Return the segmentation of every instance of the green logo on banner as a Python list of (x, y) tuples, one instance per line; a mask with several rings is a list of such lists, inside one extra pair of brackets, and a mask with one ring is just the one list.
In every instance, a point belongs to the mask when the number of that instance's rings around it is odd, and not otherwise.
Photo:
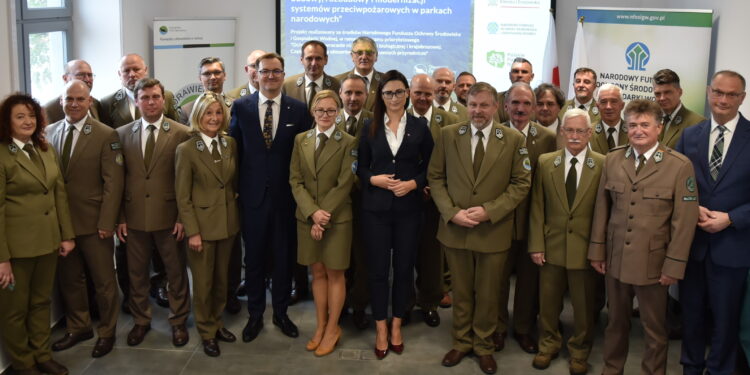
[(648, 63), (650, 59), (650, 52), (648, 48), (644, 43), (640, 42), (635, 42), (628, 46), (625, 52), (625, 58), (628, 65), (628, 70), (633, 70), (644, 71), (647, 69), (645, 67)]
[(505, 64), (505, 54), (504, 52), (496, 51), (489, 51), (487, 54), (487, 63), (494, 67), (503, 68)]

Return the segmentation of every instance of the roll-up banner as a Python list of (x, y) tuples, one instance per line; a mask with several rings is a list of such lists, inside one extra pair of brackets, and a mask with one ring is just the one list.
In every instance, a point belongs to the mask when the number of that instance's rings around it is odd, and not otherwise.
[(614, 83), (622, 88), (623, 98), (626, 102), (635, 99), (644, 98), (653, 99), (652, 76), (661, 69), (668, 68), (679, 74), (683, 91), (682, 100), (685, 106), (698, 113), (704, 113), (710, 49), (711, 45), (712, 10), (609, 8), (578, 7), (578, 19), (583, 18), (583, 31), (585, 36), (588, 65), (598, 73), (597, 84)]
[(199, 63), (203, 57), (218, 57), (223, 61), (227, 78), (224, 84), (234, 82), (235, 62), (235, 18), (189, 18), (185, 19), (167, 18), (155, 18), (153, 25), (154, 65), (153, 74), (155, 78), (159, 79), (167, 90), (172, 90), (175, 96), (176, 108), (196, 99), (203, 91), (199, 76)]

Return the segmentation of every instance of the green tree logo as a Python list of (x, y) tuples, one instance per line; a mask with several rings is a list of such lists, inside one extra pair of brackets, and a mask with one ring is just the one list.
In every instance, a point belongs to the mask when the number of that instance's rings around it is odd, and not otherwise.
[(505, 64), (505, 53), (500, 51), (496, 51), (492, 50), (494, 51), (489, 51), (486, 56), (487, 60), (487, 63), (491, 65), (492, 66), (499, 68), (503, 68)]

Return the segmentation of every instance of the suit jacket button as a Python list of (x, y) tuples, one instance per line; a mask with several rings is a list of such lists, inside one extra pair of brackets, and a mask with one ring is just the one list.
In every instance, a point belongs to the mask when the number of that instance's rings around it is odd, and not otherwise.
[(148, 198), (150, 197), (150, 194), (146, 194), (145, 197)]
[(568, 231), (569, 234), (572, 234), (573, 232), (570, 228)]
[(627, 245), (630, 245), (630, 242), (629, 241), (624, 243)]
[(224, 189), (224, 185), (220, 185), (220, 189)]
[(46, 213), (45, 211), (45, 215), (49, 215), (49, 214), (48, 210)]
[(629, 215), (629, 219), (633, 219), (635, 217), (633, 215)]
[(633, 201), (630, 202), (631, 205), (635, 205), (635, 202)]
[(149, 180), (150, 178), (151, 177), (147, 175), (146, 178), (146, 180)]
[(573, 220), (573, 216), (571, 216), (573, 215), (569, 216), (569, 220)]
[(634, 186), (632, 189), (633, 192), (636, 192), (637, 191), (637, 187)]
[(633, 229), (629, 228), (628, 227), (627, 232), (632, 232), (632, 230)]
[(395, 159), (394, 159), (392, 159), (392, 163), (394, 163), (395, 165), (396, 161)]
[(474, 194), (472, 195), (477, 195), (477, 192), (475, 191), (471, 192)]

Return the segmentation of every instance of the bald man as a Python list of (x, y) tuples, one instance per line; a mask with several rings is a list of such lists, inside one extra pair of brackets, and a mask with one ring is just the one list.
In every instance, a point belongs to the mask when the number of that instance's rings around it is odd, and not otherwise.
[[(71, 60), (65, 64), (65, 71), (62, 76), (63, 82), (68, 83), (73, 80), (79, 80), (86, 84), (89, 90), (93, 90), (94, 75), (90, 64), (83, 60)], [(66, 118), (61, 103), (62, 95), (51, 100), (44, 105), (44, 109), (48, 125)], [(100, 102), (91, 96), (92, 102), (89, 108), (89, 115), (95, 119), (99, 120), (99, 114), (101, 106)]]
[(452, 70), (446, 67), (442, 67), (433, 71), (432, 77), (435, 82), (435, 93), (434, 106), (456, 115), (459, 121), (465, 121), (469, 120), (467, 108), (460, 103), (452, 101), (451, 94), (455, 86), (455, 76)]
[(228, 92), (227, 96), (232, 99), (235, 100), (241, 97), (255, 93), (258, 89), (257, 62), (258, 58), (266, 54), (266, 52), (262, 50), (254, 50), (247, 56), (246, 63), (244, 70), (248, 78), (248, 83), (238, 87)]

